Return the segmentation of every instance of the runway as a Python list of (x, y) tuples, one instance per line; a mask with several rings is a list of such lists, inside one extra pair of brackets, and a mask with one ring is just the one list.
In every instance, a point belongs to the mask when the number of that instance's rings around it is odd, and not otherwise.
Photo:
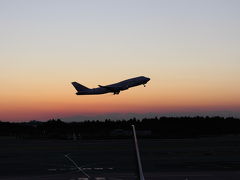
[[(145, 180), (239, 180), (240, 176), (240, 171), (224, 172), (218, 172), (214, 171), (210, 172), (206, 172), (202, 171), (204, 172), (170, 172), (148, 173), (150, 172), (145, 173)], [(90, 178), (85, 177), (78, 173), (62, 173), (64, 174), (60, 174), (33, 176), (13, 177), (3, 178), (5, 177), (0, 178), (2, 180), (55, 180), (90, 180), (90, 179)], [(98, 175), (94, 175), (91, 179), (91, 180), (137, 180), (137, 178), (134, 174), (130, 173), (112, 173), (104, 174), (105, 173)]]
[[(132, 180), (136, 179), (135, 172), (135, 164), (132, 140), (94, 140), (76, 141), (54, 140), (31, 140), (9, 139), (0, 139), (2, 146), (0, 149), (0, 180), (86, 180), (80, 172), (76, 172), (76, 168), (64, 155), (70, 153), (70, 155), (85, 172), (95, 179), (100, 180)], [(240, 180), (240, 137), (236, 136), (230, 137), (190, 139), (145, 139), (139, 140), (140, 151), (143, 164), (143, 169), (145, 180)]]

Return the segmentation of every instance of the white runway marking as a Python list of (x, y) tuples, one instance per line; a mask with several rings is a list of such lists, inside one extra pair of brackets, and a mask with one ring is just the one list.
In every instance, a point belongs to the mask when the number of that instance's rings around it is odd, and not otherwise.
[(89, 180), (89, 178), (79, 178), (76, 180)]
[(92, 168), (81, 168), (84, 170), (92, 170)]
[(94, 168), (94, 170), (103, 170), (103, 168)]
[(96, 180), (106, 180), (106, 178), (104, 177), (95, 177)]

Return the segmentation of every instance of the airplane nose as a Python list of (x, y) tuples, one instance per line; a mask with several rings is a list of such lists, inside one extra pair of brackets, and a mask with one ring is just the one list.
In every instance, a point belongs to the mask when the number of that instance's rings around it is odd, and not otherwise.
[(150, 78), (146, 78), (148, 82), (150, 79)]

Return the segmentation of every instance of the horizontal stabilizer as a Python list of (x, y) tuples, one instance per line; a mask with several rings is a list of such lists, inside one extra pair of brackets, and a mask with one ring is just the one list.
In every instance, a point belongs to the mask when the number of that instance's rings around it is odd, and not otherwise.
[(72, 84), (77, 91), (85, 91), (90, 89), (76, 82), (72, 82)]

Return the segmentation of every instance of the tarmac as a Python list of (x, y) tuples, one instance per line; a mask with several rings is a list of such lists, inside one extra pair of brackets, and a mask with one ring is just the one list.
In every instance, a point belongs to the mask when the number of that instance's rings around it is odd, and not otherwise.
[[(224, 172), (218, 172), (214, 171), (210, 172), (206, 172), (202, 171), (204, 172), (169, 172), (153, 173), (149, 173), (149, 172), (144, 174), (145, 178), (145, 180), (239, 180), (240, 176), (240, 171)], [(79, 173), (63, 173), (63, 174), (41, 175), (36, 176), (8, 177), (4, 177), (0, 178), (2, 180), (137, 180), (137, 178), (134, 174), (130, 173), (115, 173), (95, 175), (90, 178), (88, 178), (83, 176)]]
[[(0, 138), (1, 145), (0, 152), (0, 180), (91, 180), (80, 172), (74, 166), (65, 156), (67, 153), (93, 180), (132, 180), (137, 179), (136, 174), (136, 165), (132, 139), (122, 140), (80, 140), (76, 141), (70, 140), (29, 140), (9, 138)], [(145, 180), (240, 180), (240, 136), (228, 136), (226, 137), (219, 137), (192, 139), (140, 139), (139, 144)]]

